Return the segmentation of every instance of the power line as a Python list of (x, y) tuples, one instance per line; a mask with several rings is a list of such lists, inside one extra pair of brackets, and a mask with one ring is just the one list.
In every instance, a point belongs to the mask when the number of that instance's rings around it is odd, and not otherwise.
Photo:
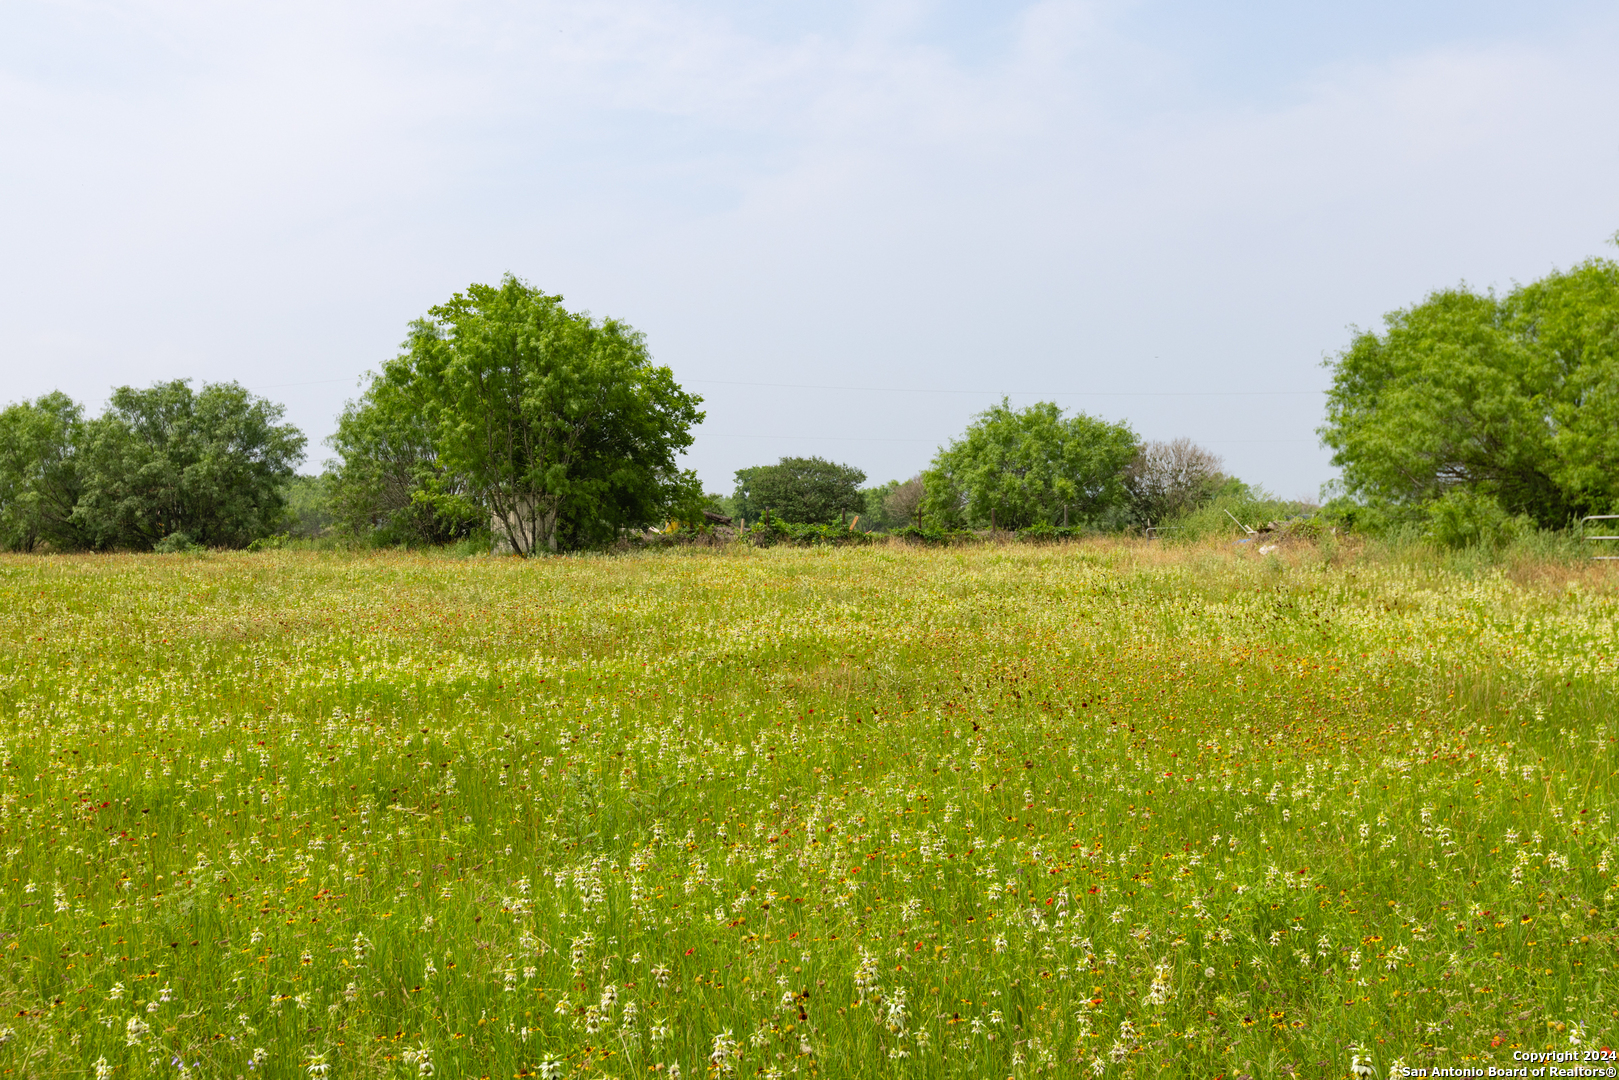
[(1325, 390), (1147, 391), (1117, 392), (1089, 391), (1043, 392), (975, 390), (920, 387), (870, 387), (701, 379), (687, 379), (689, 383), (711, 385), (746, 386), (795, 389), (876, 392), (960, 394), (980, 396), (1004, 394), (1008, 396), (1165, 397), (1250, 396), (1302, 396), (1324, 394)]
[[(1193, 391), (1017, 391), (916, 387), (881, 387), (702, 379), (689, 379), (685, 382), (696, 384), (852, 392), (895, 393), (920, 393), (986, 396), (1105, 397), (1305, 396), (1324, 394), (1326, 390), (1271, 390)], [(245, 388), (253, 391), (352, 382), (358, 382), (358, 377), (259, 385)]]
[[(813, 434), (794, 435), (790, 434), (760, 434), (710, 433), (699, 430), (696, 435), (701, 438), (751, 439), (766, 440), (890, 442), (939, 444), (939, 439), (888, 437), (848, 437)], [(1236, 439), (1214, 440), (1199, 440), (1212, 445), (1243, 444), (1314, 444), (1318, 440), (1310, 439)]]

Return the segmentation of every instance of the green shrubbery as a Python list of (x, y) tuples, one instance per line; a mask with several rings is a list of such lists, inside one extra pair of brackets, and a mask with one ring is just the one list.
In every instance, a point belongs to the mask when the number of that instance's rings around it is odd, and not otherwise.
[(303, 456), (305, 438), (294, 426), (282, 423), (283, 407), (255, 396), (235, 383), (206, 384), (197, 392), (183, 379), (143, 388), (117, 387), (103, 415), (87, 418), (79, 405), (58, 392), (0, 410), (0, 546), (10, 550), (184, 550), (193, 547), (241, 547), (282, 527), (285, 510), (284, 488)]

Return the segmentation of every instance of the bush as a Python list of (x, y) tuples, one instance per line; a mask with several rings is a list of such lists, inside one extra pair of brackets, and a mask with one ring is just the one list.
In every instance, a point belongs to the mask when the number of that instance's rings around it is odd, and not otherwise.
[(1051, 543), (1076, 540), (1086, 535), (1087, 530), (1079, 526), (1054, 526), (1043, 522), (1018, 531), (1015, 535), (1018, 541), (1032, 543)]
[(838, 524), (799, 524), (787, 522), (766, 510), (745, 535), (753, 546), (767, 547), (779, 545), (810, 546), (819, 545), (842, 546), (870, 544), (872, 535)]
[(1455, 550), (1477, 547), (1499, 549), (1522, 535), (1535, 531), (1533, 525), (1526, 515), (1513, 516), (1508, 514), (1494, 497), (1457, 487), (1425, 507), (1427, 522), (1426, 537), (1442, 547)]
[(247, 547), (247, 551), (253, 553), (270, 550), (279, 550), (286, 547), (291, 538), (290, 534), (282, 533), (255, 539)]
[(178, 531), (163, 537), (154, 543), (151, 550), (156, 553), (165, 554), (187, 553), (192, 554), (201, 553), (206, 550), (203, 546), (195, 542), (189, 534), (182, 531)]
[(1271, 521), (1282, 522), (1302, 516), (1314, 518), (1320, 509), (1305, 502), (1276, 499), (1261, 488), (1240, 485), (1217, 497), (1211, 502), (1181, 515), (1168, 522), (1159, 534), (1160, 539), (1176, 542), (1186, 542), (1226, 536), (1238, 537), (1247, 535), (1241, 526), (1256, 530)]
[(938, 546), (947, 545), (963, 537), (971, 537), (973, 534), (954, 531), (936, 527), (923, 527), (909, 525), (891, 531), (887, 535), (902, 542)]

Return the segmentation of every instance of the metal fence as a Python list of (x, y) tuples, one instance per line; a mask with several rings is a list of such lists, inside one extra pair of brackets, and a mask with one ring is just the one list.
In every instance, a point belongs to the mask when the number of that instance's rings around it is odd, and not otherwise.
[[(1594, 515), (1583, 518), (1580, 523), (1582, 540), (1587, 543), (1610, 542), (1619, 541), (1619, 535), (1590, 535), (1587, 531), (1588, 524), (1594, 522), (1619, 521), (1619, 514), (1613, 515)], [(1619, 553), (1612, 554), (1595, 554), (1589, 557), (1594, 560), (1619, 560)]]

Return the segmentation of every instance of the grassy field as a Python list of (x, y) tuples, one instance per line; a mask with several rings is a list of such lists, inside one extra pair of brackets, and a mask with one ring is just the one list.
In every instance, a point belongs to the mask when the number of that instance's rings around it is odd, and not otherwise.
[(524, 561), (287, 553), (0, 559), (0, 1075), (48, 1077), (705, 1077), (1346, 1076), (1357, 1053), (1377, 1069), (1511, 1065), (1514, 1051), (1597, 1053), (1619, 1041), (1613, 806), (1619, 685), (1619, 572), (1596, 564), (1448, 565), (1433, 557), (1090, 544), (1043, 548), (776, 550)]

